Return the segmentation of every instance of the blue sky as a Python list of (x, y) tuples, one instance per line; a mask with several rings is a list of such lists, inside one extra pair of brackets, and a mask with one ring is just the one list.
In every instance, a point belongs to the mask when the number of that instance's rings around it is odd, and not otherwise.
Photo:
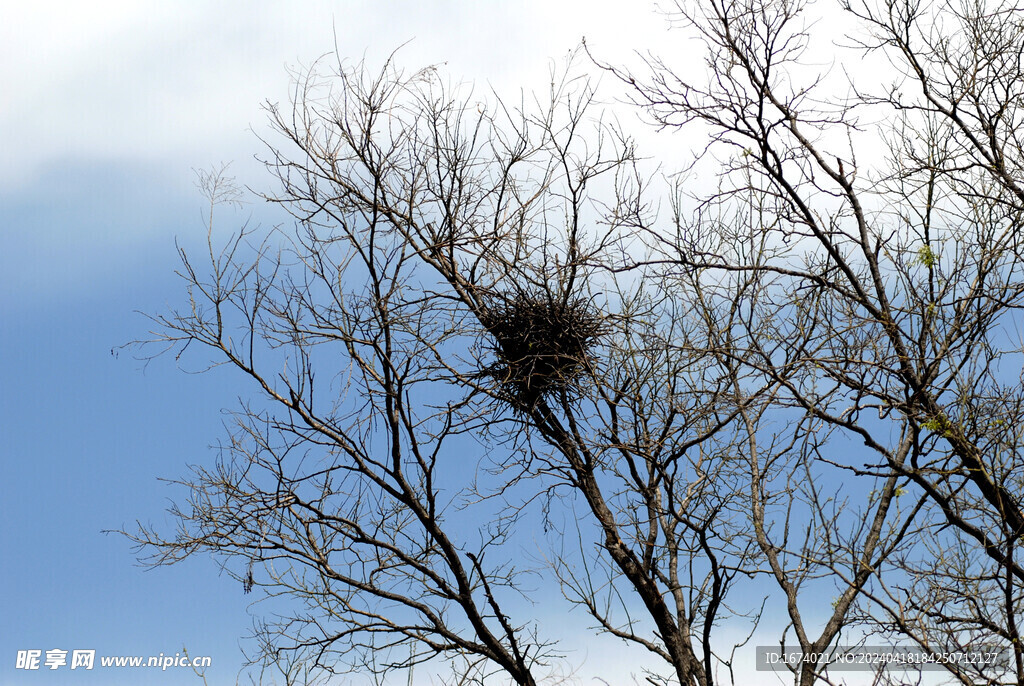
[[(212, 464), (226, 409), (249, 390), (229, 373), (185, 374), (167, 357), (144, 366), (129, 354), (111, 355), (111, 349), (146, 334), (147, 320), (137, 312), (160, 314), (183, 299), (174, 242), (193, 247), (205, 239), (203, 199), (194, 186), (195, 172), (231, 162), (231, 172), (255, 189), (273, 189), (253, 156), (263, 151), (256, 136), (266, 130), (263, 101), (287, 101), (290, 72), (337, 48), (342, 57), (377, 65), (400, 44), (399, 62), (410, 69), (438, 63), (453, 78), (518, 99), (519, 89), (545, 91), (551, 61), (565, 56), (584, 35), (596, 53), (615, 63), (637, 49), (673, 54), (682, 68), (703, 68), (653, 10), (653, 2), (624, 3), (619, 0), (520, 0), (500, 3), (475, 0), (296, 0), (286, 3), (100, 0), (90, 3), (34, 1), (4, 8), (0, 31), (0, 499), (0, 686), (198, 684), (188, 671), (94, 669), (89, 672), (15, 669), (18, 650), (95, 649), (98, 655), (171, 655), (183, 649), (212, 659), (209, 684), (233, 684), (243, 661), (243, 637), (262, 610), (207, 557), (148, 572), (139, 567), (125, 538), (102, 533), (141, 521), (169, 531), (173, 524), (164, 514), (170, 500), (186, 494), (158, 480), (186, 475), (188, 464)], [(565, 615), (563, 605), (546, 602), (536, 608), (538, 621), (566, 631), (578, 660), (587, 663), (580, 682), (599, 674), (614, 685), (636, 656), (619, 643), (572, 632), (585, 619)], [(271, 224), (281, 219), (254, 201), (237, 218)], [(655, 148), (670, 167), (674, 159), (663, 139)]]
[[(94, 669), (90, 672), (15, 669), (18, 650), (95, 649), (98, 655), (171, 655), (186, 647), (192, 655), (210, 656), (209, 684), (233, 684), (243, 661), (243, 637), (262, 610), (207, 557), (148, 572), (138, 566), (126, 539), (102, 531), (132, 526), (137, 519), (168, 531), (174, 524), (163, 514), (171, 499), (186, 495), (158, 479), (184, 476), (188, 464), (212, 464), (226, 409), (249, 391), (231, 373), (185, 374), (167, 357), (144, 366), (129, 354), (111, 355), (111, 349), (146, 334), (148, 321), (137, 312), (160, 314), (183, 299), (174, 242), (193, 247), (205, 239), (203, 199), (194, 186), (195, 172), (230, 162), (232, 173), (255, 189), (273, 189), (253, 156), (263, 151), (256, 136), (265, 130), (264, 100), (287, 102), (290, 72), (337, 48), (343, 57), (376, 65), (402, 43), (399, 62), (410, 68), (439, 63), (450, 76), (518, 99), (519, 89), (544, 91), (550, 66), (586, 36), (593, 49), (613, 63), (649, 46), (659, 53), (686, 52), (648, 2), (624, 3), (619, 0), (522, 0), (500, 3), (475, 0), (297, 0), (287, 3), (104, 0), (82, 3), (36, 1), (5, 8), (0, 26), (0, 499), (0, 686), (159, 685), (199, 684), (188, 671)], [(582, 633), (567, 645), (586, 666), (581, 682), (599, 674), (613, 683), (635, 656), (616, 641), (599, 642)], [(571, 634), (575, 622), (558, 603), (543, 603), (536, 618)], [(237, 218), (272, 224), (281, 218), (254, 201)], [(655, 149), (672, 165), (664, 139)], [(700, 70), (702, 62), (692, 58), (678, 64)]]
[[(211, 445), (221, 436), (222, 408), (232, 407), (243, 389), (228, 374), (182, 374), (168, 357), (144, 367), (129, 355), (112, 356), (110, 349), (145, 334), (147, 321), (136, 312), (160, 313), (181, 298), (174, 241), (191, 245), (203, 237), (203, 200), (193, 187), (194, 170), (229, 162), (241, 181), (259, 188), (269, 181), (251, 157), (262, 150), (254, 135), (264, 128), (263, 100), (285, 101), (290, 83), (287, 68), (308, 63), (337, 46), (343, 56), (376, 63), (404, 41), (401, 62), (412, 67), (444, 62), (450, 76), (515, 94), (520, 87), (544, 89), (550, 59), (563, 57), (583, 35), (610, 57), (666, 39), (659, 16), (618, 2), (524, 0), (502, 4), (451, 0), (417, 2), (301, 1), (288, 3), (103, 1), (91, 3), (31, 2), (5, 8), (0, 34), (0, 346), (0, 495), (3, 505), (0, 556), (0, 684), (197, 684), (187, 673), (100, 669), (87, 672), (15, 670), (17, 650), (95, 649), (98, 655), (154, 655), (182, 650), (211, 657), (210, 684), (233, 683), (242, 661), (239, 641), (252, 623), (248, 597), (207, 558), (149, 572), (139, 568), (125, 539), (101, 532), (142, 522), (171, 525), (163, 514), (170, 497), (183, 495), (157, 479), (182, 476), (187, 464), (213, 461)], [(257, 221), (276, 221), (262, 205), (246, 208)]]

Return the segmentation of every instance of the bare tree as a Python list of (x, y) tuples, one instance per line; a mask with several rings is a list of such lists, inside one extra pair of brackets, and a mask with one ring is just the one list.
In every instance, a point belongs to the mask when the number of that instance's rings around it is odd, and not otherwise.
[[(376, 79), (342, 73), (343, 99), (315, 100), (312, 82), (301, 83), (296, 116), (309, 116), (300, 141), (312, 155), (296, 181), (294, 165), (275, 159), (286, 194), (305, 180), (310, 209), (294, 239), (244, 230), (230, 237), (224, 250), (210, 249), (207, 276), (183, 250), (181, 257), (191, 300), (185, 309), (160, 318), (158, 339), (176, 347), (202, 344), (254, 382), (264, 401), (243, 407), (216, 467), (198, 467), (187, 483), (193, 494), (188, 506), (174, 509), (183, 526), (173, 539), (142, 530), (137, 538), (161, 565), (199, 551), (213, 551), (242, 565), (230, 568), (247, 592), (257, 587), (299, 599), (305, 608), (258, 631), (266, 653), (294, 651), (324, 670), (349, 669), (383, 675), (433, 659), (469, 656), (471, 663), (506, 672), (516, 683), (535, 684), (534, 670), (552, 655), (528, 622), (516, 623), (504, 607), (517, 593), (521, 572), (502, 546), (516, 522), (518, 513), (473, 499), (467, 489), (475, 469), (473, 431), (486, 420), (467, 398), (437, 390), (451, 374), (447, 355), (473, 341), (449, 294), (435, 290), (437, 282), (416, 272), (423, 259), (394, 224), (408, 220), (388, 214), (381, 201), (397, 178), (412, 195), (403, 210), (428, 212), (417, 196), (442, 191), (432, 208), (463, 191), (485, 204), (492, 189), (459, 187), (441, 171), (442, 155), (481, 155), (479, 148), (446, 148), (441, 141), (424, 141), (431, 114), (439, 135), (447, 125), (460, 136), (486, 121), (450, 121), (447, 101), (430, 100), (418, 87), (436, 80), (429, 71), (407, 77), (387, 70)], [(355, 195), (316, 182), (325, 168), (371, 163)], [(398, 125), (403, 98), (422, 106), (411, 129)], [(512, 162), (527, 152), (528, 141), (516, 141), (523, 148), (504, 151)], [(468, 162), (452, 165), (461, 175), (477, 172)], [(465, 529), (466, 518), (486, 523), (478, 532)], [(469, 182), (487, 184), (487, 169)], [(308, 209), (296, 202), (291, 209), (302, 214)], [(287, 135), (284, 117), (272, 112)], [(426, 150), (435, 158), (416, 160)]]
[[(1024, 21), (1021, 9), (999, 2), (926, 5), (905, 0), (839, 6), (815, 19), (812, 6), (786, 0), (676, 1), (673, 19), (704, 42), (707, 61), (694, 75), (650, 56), (638, 71), (605, 64), (661, 128), (697, 131), (695, 175), (676, 175), (667, 190), (671, 216), (660, 215), (656, 177), (574, 67), (553, 75), (550, 93), (518, 105), (449, 85), (438, 71), (320, 64), (298, 78), (290, 108), (267, 107), (277, 136), (265, 142), (279, 191), (265, 196), (295, 217), (294, 232), (246, 227), (226, 238), (211, 225), (207, 265), (181, 251), (188, 304), (156, 321), (150, 345), (206, 349), (211, 364), (233, 367), (257, 392), (239, 411), (219, 460), (182, 480), (193, 496), (173, 511), (181, 526), (174, 536), (143, 528), (130, 534), (153, 565), (211, 551), (248, 590), (289, 602), (293, 612), (259, 627), (257, 662), (309, 680), (346, 670), (384, 678), (425, 669), (448, 683), (555, 683), (573, 672), (556, 634), (530, 618), (530, 588), (558, 585), (566, 602), (586, 612), (595, 629), (648, 654), (637, 674), (651, 684), (708, 685), (731, 681), (741, 641), (723, 637), (723, 628), (754, 631), (767, 607), (782, 608), (777, 641), (816, 655), (844, 642), (909, 639), (926, 652), (1005, 650), (1011, 664), (946, 663), (947, 675), (961, 683), (1024, 683), (1020, 640), (1024, 393), (1017, 311), (1024, 299), (1020, 232), (1024, 215)], [(833, 47), (840, 59), (886, 61), (892, 84), (858, 68), (818, 67), (815, 22), (840, 19), (850, 32)], [(826, 665), (807, 661), (793, 667), (794, 684), (835, 683)], [(212, 207), (236, 197), (222, 176), (203, 177)]]
[[(767, 531), (793, 520), (768, 515), (753, 492), (754, 534), (787, 601), (790, 619), (804, 651), (820, 649), (836, 637), (835, 629), (854, 620), (884, 636), (910, 638), (924, 649), (945, 652), (995, 645), (1014, 656), (1006, 673), (990, 665), (947, 665), (951, 677), (962, 683), (1024, 683), (1019, 632), (1021, 566), (1016, 548), (1024, 529), (1021, 500), (1022, 353), (1018, 314), (1024, 290), (1020, 233), (1024, 206), (1023, 84), (1024, 13), (1006, 2), (848, 2), (819, 13), (809, 3), (768, 0), (673, 2), (676, 23), (703, 40), (706, 73), (693, 75), (655, 58), (646, 59), (646, 74), (603, 64), (629, 85), (634, 98), (663, 128), (710, 132), (697, 168), (718, 167), (720, 185), (706, 193), (679, 194), (674, 233), (652, 227), (647, 236), (660, 264), (676, 264), (682, 281), (712, 285), (699, 291), (708, 311), (739, 309), (745, 313), (724, 342), (707, 348), (777, 385), (776, 407), (804, 417), (791, 423), (814, 436), (805, 486), (810, 492), (845, 478), (847, 495), (868, 523), (858, 548), (835, 538), (841, 521), (818, 515), (814, 534), (829, 542), (820, 549)], [(846, 586), (817, 641), (806, 635), (794, 578), (774, 558), (792, 554), (806, 570), (816, 569)], [(752, 444), (773, 438), (765, 429), (751, 426)], [(814, 509), (825, 502), (817, 491), (804, 500)], [(840, 22), (846, 31), (820, 36)], [(750, 283), (745, 294), (728, 283)], [(799, 683), (816, 678), (806, 667)], [(822, 48), (837, 55), (823, 64)]]
[[(213, 552), (248, 590), (296, 599), (303, 609), (258, 630), (263, 660), (305, 661), (327, 671), (349, 670), (382, 676), (424, 664), (462, 684), (501, 679), (530, 685), (568, 672), (550, 639), (524, 613), (522, 600), (530, 583), (562, 582), (566, 598), (591, 613), (598, 629), (643, 648), (661, 663), (642, 666), (650, 683), (711, 684), (733, 659), (714, 638), (727, 617), (757, 619), (757, 609), (726, 604), (733, 582), (756, 574), (741, 501), (745, 462), (736, 459), (741, 426), (734, 396), (737, 373), (686, 342), (693, 317), (659, 274), (615, 276), (653, 212), (632, 142), (613, 122), (601, 120), (587, 79), (555, 76), (548, 96), (520, 108), (476, 102), (430, 69), (406, 75), (389, 63), (379, 74), (341, 64), (329, 74), (315, 68), (298, 81), (291, 110), (268, 108), (280, 140), (267, 143), (281, 192), (269, 197), (296, 217), (296, 236), (245, 228), (216, 249), (212, 226), (207, 266), (180, 252), (190, 301), (182, 310), (157, 318), (152, 343), (178, 352), (198, 344), (251, 380), (261, 397), (242, 407), (219, 462), (181, 481), (192, 491), (190, 503), (172, 510), (182, 526), (173, 538), (144, 528), (132, 534), (152, 564), (170, 564), (196, 552)], [(523, 567), (523, 528), (547, 534), (546, 564)], [(205, 177), (212, 202), (226, 198), (222, 178)]]

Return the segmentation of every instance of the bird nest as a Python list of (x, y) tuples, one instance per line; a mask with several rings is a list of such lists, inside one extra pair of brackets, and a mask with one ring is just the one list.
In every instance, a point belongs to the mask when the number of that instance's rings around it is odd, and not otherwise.
[(521, 411), (531, 411), (540, 400), (564, 394), (570, 397), (575, 396), (597, 340), (603, 332), (603, 319), (587, 300), (555, 297), (547, 293), (533, 294), (521, 293), (511, 297), (497, 298), (480, 312), (480, 320), (491, 336), (490, 349), (497, 361), (483, 369), (485, 374), (497, 382), (499, 396)]

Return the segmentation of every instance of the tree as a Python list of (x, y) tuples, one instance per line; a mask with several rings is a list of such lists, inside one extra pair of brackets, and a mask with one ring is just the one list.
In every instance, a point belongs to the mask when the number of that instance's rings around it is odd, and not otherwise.
[[(643, 278), (619, 283), (608, 267), (648, 211), (631, 141), (613, 125), (587, 119), (594, 96), (586, 79), (556, 80), (546, 102), (528, 110), (482, 109), (451, 91), (433, 69), (405, 75), (389, 64), (377, 75), (342, 65), (327, 79), (313, 71), (298, 86), (290, 115), (271, 107), (271, 117), (288, 145), (271, 149), (282, 194), (270, 198), (295, 215), (299, 232), (292, 240), (275, 234), (256, 243), (248, 229), (233, 235), (223, 250), (210, 249), (209, 277), (182, 251), (189, 306), (159, 318), (154, 341), (180, 349), (199, 343), (252, 379), (270, 404), (245, 406), (220, 462), (184, 480), (194, 494), (188, 507), (173, 511), (183, 524), (175, 539), (142, 529), (134, 537), (158, 565), (204, 550), (242, 561), (234, 573), (245, 586), (298, 597), (307, 608), (260, 633), (269, 652), (298, 651), (324, 670), (349, 669), (381, 675), (436, 659), (459, 662), (460, 683), (482, 681), (497, 669), (518, 684), (533, 684), (557, 656), (537, 628), (507, 609), (525, 584), (510, 537), (518, 523), (529, 520), (563, 542), (576, 525), (554, 511), (569, 499), (581, 502), (592, 517), (576, 534), (590, 540), (575, 556), (563, 550), (551, 565), (572, 599), (593, 613), (603, 628), (660, 656), (681, 681), (705, 680), (716, 659), (710, 641), (732, 579), (742, 570), (752, 546), (736, 539), (734, 469), (723, 463), (731, 443), (727, 380), (671, 339), (683, 335), (678, 303)], [(213, 204), (222, 195), (222, 179), (204, 178)], [(602, 593), (624, 605), (621, 614), (611, 611)], [(604, 183), (601, 204), (592, 204), (594, 186)], [(651, 618), (634, 619), (636, 606)]]
[[(870, 491), (880, 513), (896, 496), (911, 502), (887, 516), (891, 542), (870, 555), (835, 558), (798, 553), (805, 565), (828, 568), (859, 590), (860, 619), (881, 633), (910, 638), (926, 650), (955, 651), (992, 643), (1013, 656), (1007, 673), (950, 664), (949, 673), (961, 683), (1024, 683), (1018, 626), (1022, 577), (1016, 549), (1024, 527), (1021, 511), (1021, 342), (1016, 332), (1022, 297), (1020, 232), (1024, 202), (1024, 146), (1022, 140), (1024, 18), (1019, 7), (1001, 2), (926, 3), (897, 0), (842, 4), (842, 20), (855, 25), (841, 50), (872, 65), (884, 64), (889, 82), (851, 66), (843, 75), (816, 67), (806, 3), (741, 1), (675, 4), (679, 19), (705, 40), (707, 79), (689, 80), (654, 58), (648, 60), (649, 78), (607, 66), (631, 87), (635, 100), (663, 127), (682, 128), (701, 122), (712, 132), (707, 153), (719, 155), (722, 188), (694, 203), (698, 211), (677, 223), (676, 236), (648, 232), (663, 261), (679, 265), (689, 285), (706, 277), (716, 288), (695, 290), (708, 309), (737, 306), (737, 290), (721, 287), (735, 274), (749, 282), (748, 314), (720, 350), (781, 389), (776, 402), (794, 408), (826, 435), (815, 444), (815, 463), (886, 484)], [(771, 559), (776, 544), (764, 536), (755, 505), (757, 538), (787, 599), (794, 595), (786, 576)], [(828, 450), (842, 434), (868, 448), (876, 458), (856, 461)], [(799, 635), (801, 621), (791, 602), (790, 617)], [(884, 155), (871, 153), (884, 142)]]
[[(497, 98), (484, 105), (431, 69), (406, 74), (395, 67), (317, 66), (297, 83), (290, 111), (268, 108), (279, 139), (267, 143), (280, 192), (268, 197), (295, 217), (295, 234), (244, 228), (218, 248), (211, 215), (209, 266), (180, 253), (190, 302), (156, 321), (153, 340), (179, 352), (197, 343), (252, 382), (261, 396), (243, 407), (219, 461), (183, 480), (193, 493), (173, 538), (145, 528), (131, 534), (156, 565), (212, 551), (246, 588), (292, 599), (301, 609), (260, 631), (263, 659), (378, 675), (423, 665), (457, 683), (548, 683), (567, 670), (553, 634), (530, 619), (527, 588), (553, 583), (604, 632), (646, 651), (648, 683), (709, 684), (730, 680), (737, 652), (722, 628), (756, 628), (766, 602), (785, 609), (780, 644), (792, 634), (805, 654), (860, 640), (911, 640), (924, 650), (946, 652), (992, 644), (1014, 657), (1008, 666), (947, 663), (948, 675), (962, 683), (1024, 683), (1020, 642), (1022, 493), (1020, 341), (1012, 334), (1023, 293), (1019, 231), (1024, 207), (1024, 146), (1020, 137), (1024, 18), (1010, 4), (935, 5), (898, 0), (839, 8), (859, 26), (842, 54), (892, 60), (896, 82), (872, 93), (852, 68), (843, 89), (815, 63), (807, 5), (779, 0), (677, 2), (677, 20), (704, 40), (708, 62), (692, 79), (651, 56), (639, 70), (593, 62), (618, 77), (661, 128), (698, 130), (696, 170), (714, 169), (715, 188), (679, 174), (668, 191), (672, 216), (658, 215), (660, 187), (620, 125), (604, 117), (590, 81), (568, 68), (545, 97), (515, 108)], [(795, 684), (832, 683), (826, 667), (806, 661), (794, 669)], [(542, 532), (535, 564), (523, 559), (522, 530)], [(223, 178), (204, 177), (212, 205), (226, 198)]]

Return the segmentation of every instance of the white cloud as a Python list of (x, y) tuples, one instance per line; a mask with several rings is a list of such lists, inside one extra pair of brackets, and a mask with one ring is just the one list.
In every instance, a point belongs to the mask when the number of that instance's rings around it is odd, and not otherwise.
[[(0, 24), (0, 129), (5, 135), (0, 160), (0, 203), (7, 219), (0, 253), (5, 253), (3, 281), (36, 293), (58, 293), (70, 282), (94, 282), (84, 274), (115, 274), (128, 256), (151, 244), (170, 245), (169, 232), (181, 237), (202, 226), (196, 213), (186, 212), (194, 178), (191, 168), (209, 168), (227, 161), (241, 182), (265, 189), (269, 180), (252, 156), (264, 151), (250, 129), (266, 133), (265, 101), (288, 102), (291, 67), (307, 66), (336, 47), (343, 57), (377, 66), (401, 44), (398, 62), (409, 69), (440, 63), (453, 81), (474, 82), (482, 97), (492, 88), (515, 101), (521, 91), (546, 90), (552, 61), (560, 61), (585, 36), (596, 53), (612, 61), (652, 45), (664, 46), (677, 38), (666, 31), (664, 19), (646, 8), (610, 0), (520, 0), (500, 3), (465, 0), (295, 0), (291, 2), (101, 0), (91, 3), (43, 0), (11, 6)], [(195, 209), (204, 201), (194, 193)]]
[(563, 57), (584, 35), (607, 55), (665, 40), (664, 21), (652, 12), (608, 0), (600, 2), (528, 0), (511, 4), (451, 0), (415, 3), (401, 0), (331, 2), (311, 0), (283, 3), (255, 3), (232, 0), (215, 3), (100, 0), (92, 3), (33, 1), (8, 10), (0, 38), (0, 126), (6, 133), (5, 154), (0, 163), (0, 184), (8, 191), (32, 182), (46, 165), (65, 158), (131, 159), (143, 162), (164, 161), (187, 168), (251, 154), (255, 146), (246, 128), (262, 125), (261, 101), (286, 99), (288, 82), (285, 66), (306, 63), (333, 49), (335, 32), (342, 55), (378, 62), (399, 44), (412, 40), (400, 57), (409, 66), (445, 62), (452, 77), (495, 86), (503, 91), (542, 87), (550, 59)]

